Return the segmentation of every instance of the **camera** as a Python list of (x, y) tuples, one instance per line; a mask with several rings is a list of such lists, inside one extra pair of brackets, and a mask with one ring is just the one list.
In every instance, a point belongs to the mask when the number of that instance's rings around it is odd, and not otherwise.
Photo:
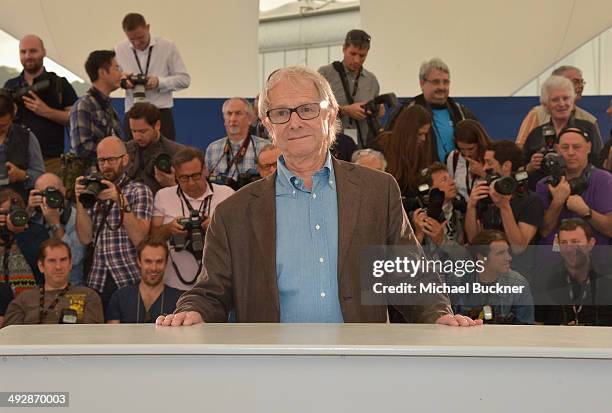
[(547, 154), (552, 153), (556, 153), (554, 146), (556, 139), (556, 133), (554, 128), (550, 125), (544, 125), (542, 128), (542, 134), (544, 141), (544, 145), (539, 152), (546, 156)]
[(22, 99), (25, 96), (29, 96), (29, 93), (32, 92), (39, 94), (49, 88), (51, 84), (50, 80), (45, 80), (39, 81), (33, 84), (10, 90), (8, 89), (3, 89), (14, 101)]
[(145, 102), (146, 98), (145, 87), (147, 83), (147, 76), (143, 74), (131, 74), (127, 78), (121, 80), (121, 87), (127, 90), (127, 80), (131, 82), (133, 86), (133, 91), (134, 103)]
[(488, 171), (485, 177), (485, 181), (488, 186), (493, 186), (496, 192), (502, 195), (511, 195), (516, 191), (517, 187), (517, 183), (515, 179), (511, 176), (503, 177), (498, 174)]
[(54, 209), (58, 209), (64, 207), (64, 197), (62, 193), (56, 188), (52, 186), (47, 188), (44, 191), (36, 193), (46, 199), (47, 207)]
[(187, 231), (187, 235), (182, 235), (178, 234), (172, 236), (172, 243), (176, 251), (181, 251), (187, 249), (194, 253), (200, 253), (203, 251), (204, 243), (204, 237), (205, 233), (202, 229), (202, 223), (204, 219), (197, 210), (191, 210), (189, 217), (182, 218), (178, 219), (178, 223), (182, 226), (185, 231)]
[(215, 184), (220, 185), (224, 185), (228, 186), (237, 191), (244, 186), (262, 178), (259, 174), (249, 172), (245, 172), (238, 175), (237, 179), (222, 175), (211, 175), (208, 177), (208, 181)]
[(109, 187), (101, 182), (105, 178), (97, 171), (93, 171), (87, 176), (82, 179), (80, 183), (86, 187), (80, 195), (78, 199), (85, 208), (91, 208), (95, 205), (98, 194)]
[(155, 158), (154, 162), (154, 166), (159, 170), (164, 173), (169, 174), (172, 172), (172, 161), (170, 155), (169, 155), (165, 153), (161, 153)]
[(418, 195), (411, 197), (403, 197), (404, 206), (407, 212), (411, 212), (419, 208), (424, 209), (429, 217), (441, 222), (445, 221), (444, 213), (442, 208), (444, 203), (445, 197), (444, 192), (437, 188), (431, 188), (426, 182), (418, 186)]
[[(551, 153), (546, 155), (542, 163), (542, 170), (547, 177), (546, 182), (555, 187), (560, 184), (561, 178), (565, 176), (566, 168), (566, 164), (565, 159), (560, 155), (555, 153)], [(581, 176), (568, 180), (571, 192), (571, 195), (575, 195), (580, 194), (588, 188), (588, 179), (583, 173)]]
[(393, 93), (388, 93), (386, 94), (379, 95), (362, 105), (366, 113), (366, 121), (367, 121), (369, 130), (366, 142), (374, 142), (379, 133), (382, 132), (383, 128), (379, 120), (378, 114), (379, 112), (379, 105), (384, 104), (388, 110), (393, 110), (398, 104), (397, 96)]

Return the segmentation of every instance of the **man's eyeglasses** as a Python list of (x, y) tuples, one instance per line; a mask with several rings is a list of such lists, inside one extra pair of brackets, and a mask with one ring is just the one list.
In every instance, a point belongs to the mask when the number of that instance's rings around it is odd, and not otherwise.
[(202, 172), (198, 172), (193, 174), (187, 175), (181, 175), (176, 177), (177, 180), (182, 183), (187, 183), (191, 178), (193, 181), (197, 181), (202, 178), (203, 174)]
[(425, 81), (430, 83), (435, 86), (441, 86), (439, 85), (449, 86), (450, 84), (450, 80), (448, 79), (434, 79), (432, 80), (425, 80)]
[(265, 113), (272, 124), (283, 124), (288, 122), (294, 112), (303, 120), (310, 120), (319, 116), (322, 107), (326, 108), (328, 104), (327, 100), (319, 103), (309, 103), (301, 105), (295, 108), (278, 108), (269, 110)]
[(118, 161), (126, 155), (127, 154), (120, 154), (122, 155), (112, 157), (96, 158), (96, 161), (99, 166), (105, 165), (103, 164), (108, 163), (111, 165), (116, 165)]
[(575, 85), (582, 86), (586, 85), (586, 81), (585, 81), (582, 79), (571, 79), (572, 83)]
[(267, 170), (278, 167), (277, 166), (277, 162), (275, 162), (271, 163), (263, 164), (259, 163), (259, 167), (264, 170)]

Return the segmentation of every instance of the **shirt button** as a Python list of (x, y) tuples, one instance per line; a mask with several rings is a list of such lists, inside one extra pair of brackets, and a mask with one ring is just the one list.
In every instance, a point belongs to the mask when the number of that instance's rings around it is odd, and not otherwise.
[(324, 261), (325, 261), (323, 257), (320, 257), (319, 260), (320, 263), (324, 263)]
[(318, 224), (316, 224), (315, 227), (316, 230), (320, 230), (320, 225)]
[(325, 298), (326, 295), (325, 292), (321, 292), (320, 296), (323, 298)]
[(331, 179), (329, 182), (330, 185), (333, 185), (333, 181)]
[(313, 193), (312, 195), (313, 199), (316, 199), (317, 196), (316, 193)]
[(296, 191), (294, 189), (292, 193), (295, 195), (296, 193)]

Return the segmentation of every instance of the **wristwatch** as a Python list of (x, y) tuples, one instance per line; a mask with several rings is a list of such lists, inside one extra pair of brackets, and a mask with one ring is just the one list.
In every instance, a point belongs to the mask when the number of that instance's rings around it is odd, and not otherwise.
[(50, 226), (50, 229), (55, 232), (56, 231), (61, 230), (59, 229), (63, 229), (63, 226), (60, 224), (54, 224)]
[(588, 213), (581, 217), (582, 219), (586, 220), (590, 220), (592, 217), (592, 210), (590, 207)]
[(132, 208), (130, 204), (126, 203), (123, 208), (122, 211), (122, 212), (126, 213), (130, 213), (132, 212)]

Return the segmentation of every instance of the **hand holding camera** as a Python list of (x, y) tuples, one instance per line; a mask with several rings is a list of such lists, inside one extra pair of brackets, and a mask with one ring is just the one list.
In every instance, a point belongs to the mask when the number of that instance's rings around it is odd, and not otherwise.
[(572, 191), (568, 181), (566, 180), (565, 176), (561, 176), (557, 185), (553, 185), (553, 183), (549, 183), (548, 186), (549, 192), (552, 198), (552, 202), (560, 204), (565, 203)]
[(540, 169), (542, 165), (542, 161), (544, 160), (544, 154), (541, 152), (537, 152), (532, 155), (530, 160), (527, 166), (526, 165), (526, 169), (528, 173), (532, 173)]
[(64, 198), (62, 193), (54, 187), (48, 187), (42, 192), (35, 189), (31, 190), (28, 199), (28, 210), (31, 212), (36, 209), (40, 210), (48, 224), (53, 225), (60, 224), (61, 209), (64, 207)]
[(181, 217), (177, 217), (167, 224), (167, 229), (169, 234), (173, 236), (178, 235), (183, 236), (187, 236), (188, 234), (183, 225), (178, 222), (182, 219)]
[(477, 206), (478, 202), (489, 197), (489, 184), (485, 181), (478, 181), (472, 189), (472, 190), (468, 199), (468, 207), (473, 208)]
[[(79, 176), (75, 182), (75, 193), (79, 204), (86, 208), (93, 208), (97, 200), (98, 199), (103, 200), (99, 196), (102, 192), (109, 189), (108, 183), (114, 188), (115, 197), (119, 195), (114, 184), (104, 179), (102, 175), (99, 172), (95, 171), (86, 176)], [(105, 199), (111, 199), (107, 191)]]
[(26, 230), (29, 219), (29, 215), (26, 210), (13, 201), (9, 210), (0, 210), (0, 232), (5, 238), (7, 230), (12, 233), (20, 233)]
[(364, 120), (366, 117), (366, 112), (364, 106), (367, 102), (363, 101), (361, 102), (356, 102), (350, 105), (344, 106), (342, 108), (342, 114), (348, 115), (351, 118), (358, 120)]
[(8, 177), (10, 183), (20, 182), (25, 181), (27, 177), (27, 173), (12, 163), (7, 161), (6, 164), (7, 173)]
[(444, 233), (444, 227), (447, 221), (439, 222), (437, 220), (428, 216), (427, 209), (420, 208), (415, 210), (413, 214), (413, 220), (416, 228), (415, 232), (417, 235), (421, 233), (429, 236), (436, 245), (440, 245), (443, 241)]
[(146, 90), (152, 90), (158, 88), (159, 84), (159, 78), (156, 76), (152, 75), (147, 77), (147, 81), (145, 87)]

